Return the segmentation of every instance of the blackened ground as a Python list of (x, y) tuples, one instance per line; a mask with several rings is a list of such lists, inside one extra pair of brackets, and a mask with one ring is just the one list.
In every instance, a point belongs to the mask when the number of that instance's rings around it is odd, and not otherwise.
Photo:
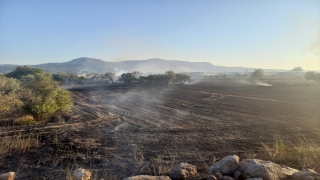
[(129, 85), (86, 87), (76, 87), (71, 90), (74, 101), (74, 107), (67, 122), (61, 123), (48, 123), (43, 125), (29, 126), (2, 126), (0, 130), (0, 137), (19, 135), (34, 138), (39, 143), (25, 152), (17, 151), (0, 156), (0, 173), (8, 171), (16, 171), (21, 179), (66, 179), (72, 170), (78, 167), (90, 169), (93, 173), (93, 179), (120, 179), (124, 177), (141, 174), (165, 174), (176, 164), (180, 162), (186, 162), (196, 165), (200, 174), (204, 176), (207, 172), (208, 166), (218, 159), (226, 155), (237, 154), (240, 158), (251, 157), (257, 157), (265, 151), (261, 144), (273, 144), (276, 137), (280, 137), (294, 143), (298, 139), (302, 137), (320, 144), (320, 88), (319, 84), (306, 81), (302, 79), (276, 79), (270, 78), (258, 82), (253, 80), (239, 79), (213, 79), (201, 80), (197, 84), (187, 85), (162, 86), (156, 85)]

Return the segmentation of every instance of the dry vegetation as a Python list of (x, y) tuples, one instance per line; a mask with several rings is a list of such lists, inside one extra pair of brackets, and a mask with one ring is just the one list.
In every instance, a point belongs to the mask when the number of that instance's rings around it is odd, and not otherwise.
[(67, 121), (54, 123), (38, 124), (25, 124), (1, 123), (0, 130), (0, 173), (10, 171), (16, 171), (19, 178), (26, 179), (70, 179), (71, 171), (79, 167), (90, 169), (93, 175), (93, 179), (120, 179), (128, 176), (140, 174), (160, 175), (165, 174), (176, 164), (183, 161), (196, 165), (200, 174), (206, 174), (209, 166), (220, 158), (230, 154), (236, 154), (243, 158), (259, 158), (273, 161), (300, 169), (307, 167), (320, 171), (319, 161), (320, 129), (319, 113), (320, 105), (319, 99), (320, 93), (319, 84), (312, 84), (303, 80), (285, 79), (268, 79), (264, 81), (274, 86), (260, 86), (253, 83), (230, 79), (222, 80), (210, 80), (187, 86), (178, 85), (169, 87), (159, 86), (114, 86), (78, 88), (70, 89), (74, 102), (72, 113), (62, 118)]

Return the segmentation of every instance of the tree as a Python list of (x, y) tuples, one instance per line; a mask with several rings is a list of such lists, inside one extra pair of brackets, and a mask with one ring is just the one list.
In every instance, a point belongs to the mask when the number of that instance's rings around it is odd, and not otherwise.
[(19, 79), (23, 76), (32, 75), (39, 73), (44, 73), (43, 70), (42, 70), (38, 68), (31, 68), (27, 66), (17, 66), (15, 70), (11, 72), (6, 74), (6, 77), (10, 77)]
[(294, 67), (296, 68), (292, 69), (292, 71), (303, 71), (302, 67)]
[(175, 77), (176, 73), (174, 71), (170, 70), (168, 71), (166, 71), (165, 74), (166, 78), (166, 82), (169, 86), (170, 83), (171, 85), (172, 83), (175, 79)]
[(20, 94), (20, 84), (16, 79), (4, 77), (5, 76), (0, 76), (0, 114), (1, 116), (9, 114), (18, 110), (19, 110), (23, 103), (22, 102), (20, 99), (21, 95)]
[(187, 75), (188, 74), (183, 74), (177, 73), (175, 76), (175, 81), (179, 83), (180, 84), (185, 84), (186, 82), (190, 82), (191, 80), (191, 76)]
[(52, 78), (51, 74), (41, 73), (37, 73), (39, 74), (25, 76), (21, 79), (24, 90), (23, 91), (23, 95), (22, 100), (24, 104), (23, 108), (27, 114), (31, 114), (36, 120), (41, 120), (50, 116), (56, 113), (61, 113), (70, 111), (72, 104), (71, 98), (69, 92), (69, 91), (60, 88), (56, 82)]
[(313, 71), (309, 71), (305, 74), (305, 78), (308, 80), (313, 80), (320, 83), (320, 73), (316, 73)]
[(135, 75), (134, 77), (133, 73), (124, 73), (121, 75), (121, 79), (123, 82), (128, 84), (134, 82), (135, 80)]
[(308, 80), (314, 80), (314, 79), (316, 75), (317, 74), (313, 71), (309, 71), (305, 74), (305, 78)]
[(252, 74), (251, 76), (254, 78), (260, 78), (264, 77), (264, 71), (261, 69), (256, 69)]
[(147, 83), (149, 81), (148, 77), (144, 76), (140, 76), (139, 78), (139, 82), (142, 83)]
[(112, 83), (113, 84), (116, 77), (116, 74), (112, 72), (107, 72), (103, 75), (105, 75), (105, 77), (107, 77)]
[(133, 82), (138, 82), (140, 77), (142, 74), (142, 73), (138, 71), (134, 71), (132, 72), (133, 78), (134, 76)]
[(154, 83), (156, 75), (152, 75), (152, 74), (148, 76), (147, 77), (148, 81), (152, 84)]
[(159, 84), (163, 84), (162, 85), (166, 83), (168, 83), (168, 76), (167, 76), (164, 74), (156, 74), (158, 75), (154, 75), (154, 81)]

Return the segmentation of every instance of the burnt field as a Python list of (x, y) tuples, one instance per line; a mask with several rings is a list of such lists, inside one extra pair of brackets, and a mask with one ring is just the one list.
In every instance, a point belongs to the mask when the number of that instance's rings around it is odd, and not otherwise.
[(66, 121), (36, 125), (12, 126), (2, 124), (0, 128), (1, 141), (11, 141), (15, 138), (21, 138), (31, 145), (23, 149), (13, 148), (7, 153), (0, 153), (0, 172), (15, 171), (20, 179), (67, 179), (73, 169), (80, 167), (90, 169), (93, 173), (93, 179), (121, 179), (129, 176), (141, 174), (150, 174), (154, 175), (165, 174), (176, 164), (183, 161), (196, 165), (199, 173), (205, 175), (209, 166), (218, 159), (227, 155), (236, 154), (243, 158), (262, 157), (265, 150), (261, 144), (272, 145), (277, 136), (294, 143), (301, 137), (320, 144), (320, 88), (319, 84), (308, 82), (302, 79), (269, 79), (258, 83), (251, 80), (221, 79), (205, 80), (189, 85), (160, 86), (156, 85), (126, 85), (71, 88), (74, 104), (72, 112), (66, 117)]

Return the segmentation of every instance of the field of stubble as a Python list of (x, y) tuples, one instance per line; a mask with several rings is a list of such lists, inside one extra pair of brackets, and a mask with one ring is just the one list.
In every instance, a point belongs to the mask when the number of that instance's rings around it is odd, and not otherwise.
[(74, 100), (74, 106), (66, 122), (52, 123), (30, 126), (0, 126), (0, 134), (1, 140), (23, 139), (31, 145), (23, 150), (12, 149), (9, 154), (0, 153), (0, 172), (15, 171), (21, 179), (67, 179), (73, 169), (80, 167), (90, 169), (93, 173), (93, 179), (120, 179), (124, 177), (141, 174), (165, 174), (176, 164), (183, 161), (196, 165), (200, 174), (206, 175), (208, 166), (221, 157), (232, 154), (237, 154), (242, 158), (261, 157), (265, 150), (262, 145), (272, 145), (277, 137), (293, 142), (302, 137), (320, 144), (320, 84), (311, 83), (301, 79), (269, 79), (258, 83), (251, 80), (221, 79), (203, 80), (191, 85), (175, 85), (170, 87), (155, 85), (122, 85), (91, 87), (75, 87), (70, 89)]

